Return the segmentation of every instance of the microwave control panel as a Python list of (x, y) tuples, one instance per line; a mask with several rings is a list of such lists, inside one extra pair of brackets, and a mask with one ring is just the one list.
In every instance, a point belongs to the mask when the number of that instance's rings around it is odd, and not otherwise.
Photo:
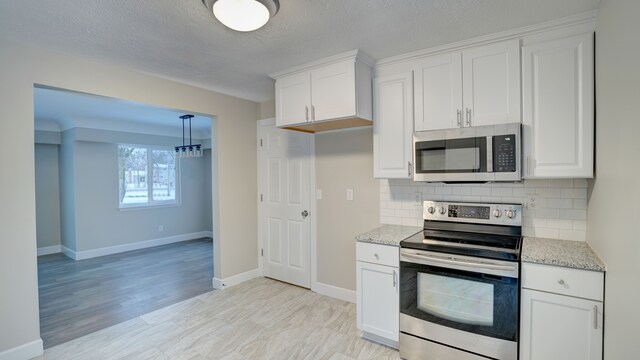
[(516, 135), (501, 135), (499, 136), (493, 136), (493, 172), (516, 172)]

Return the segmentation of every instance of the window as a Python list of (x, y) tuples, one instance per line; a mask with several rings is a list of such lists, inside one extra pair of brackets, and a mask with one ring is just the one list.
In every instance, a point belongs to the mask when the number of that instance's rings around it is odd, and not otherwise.
[(176, 162), (173, 149), (140, 145), (119, 145), (118, 150), (119, 172), (119, 208), (176, 204), (178, 200)]

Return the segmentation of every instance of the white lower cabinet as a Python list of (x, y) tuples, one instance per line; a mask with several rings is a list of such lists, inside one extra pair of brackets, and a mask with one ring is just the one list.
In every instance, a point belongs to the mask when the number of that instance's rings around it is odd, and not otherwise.
[[(603, 352), (603, 304), (602, 299), (603, 273), (572, 269), (570, 270), (552, 266), (535, 265), (523, 264), (523, 286), (521, 300), (520, 360), (601, 360)], [(588, 293), (594, 285), (600, 287), (600, 294), (594, 294), (594, 300), (569, 295)], [(591, 281), (588, 285), (583, 279), (591, 277)], [(534, 280), (528, 282), (527, 276)], [(586, 277), (580, 277), (581, 272)], [(546, 283), (541, 280), (546, 278)], [(563, 290), (554, 291), (559, 288)]]
[(364, 332), (364, 337), (383, 343), (390, 346), (396, 347), (399, 339), (399, 287), (398, 248), (384, 245), (357, 243), (357, 260), (356, 264), (357, 272), (357, 327)]

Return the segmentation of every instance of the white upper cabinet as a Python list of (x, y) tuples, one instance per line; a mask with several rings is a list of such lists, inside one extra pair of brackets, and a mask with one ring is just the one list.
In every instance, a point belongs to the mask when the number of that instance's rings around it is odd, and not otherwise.
[(431, 130), (495, 124), (516, 123), (520, 122), (520, 44), (518, 39), (473, 47), (464, 50), (435, 55), (420, 60), (415, 73), (415, 101), (416, 107), (415, 130)]
[(376, 78), (374, 82), (374, 175), (377, 178), (411, 178), (413, 115), (413, 72), (404, 73)]
[(488, 45), (470, 48), (462, 52), (463, 66), (462, 72), (463, 79), (464, 126), (478, 126), (495, 124), (516, 123), (521, 122), (520, 92), (520, 40), (511, 40)]
[(276, 125), (283, 128), (312, 132), (359, 126), (372, 125), (372, 72), (371, 67), (373, 63), (366, 55), (356, 50), (270, 75), (276, 80)]
[(415, 116), (415, 131), (444, 129), (462, 126), (462, 53), (457, 51), (433, 56), (420, 60), (415, 75), (415, 97), (416, 101)]
[(311, 71), (311, 118), (315, 121), (320, 121), (338, 118), (346, 116), (352, 116), (356, 114), (355, 66), (353, 61), (344, 61), (316, 69)]
[(284, 126), (309, 120), (311, 89), (311, 77), (309, 73), (301, 73), (295, 74), (279, 80), (276, 83), (276, 117), (278, 120), (278, 126)]
[(594, 146), (594, 54), (593, 32), (584, 34), (530, 44), (526, 42), (522, 49), (523, 63), (523, 128), (524, 178), (593, 178)]

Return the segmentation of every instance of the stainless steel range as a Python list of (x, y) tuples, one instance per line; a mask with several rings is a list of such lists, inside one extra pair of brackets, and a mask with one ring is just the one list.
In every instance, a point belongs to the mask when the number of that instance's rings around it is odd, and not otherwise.
[(519, 282), (522, 206), (518, 204), (500, 204), (460, 203), (425, 201), (423, 211), (424, 231), (400, 243), (400, 354), (403, 359), (414, 360), (463, 360), (488, 359), (511, 360), (518, 358), (519, 298)]

